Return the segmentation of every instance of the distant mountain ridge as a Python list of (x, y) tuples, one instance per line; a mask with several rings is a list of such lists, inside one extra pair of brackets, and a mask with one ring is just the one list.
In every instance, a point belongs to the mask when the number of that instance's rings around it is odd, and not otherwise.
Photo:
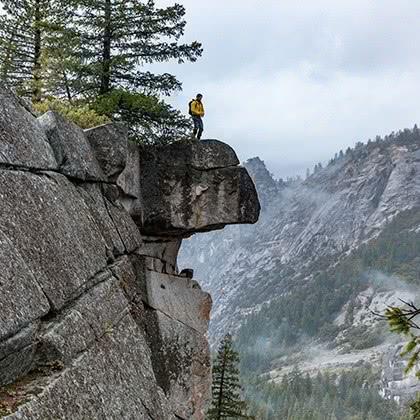
[[(365, 314), (370, 311), (369, 306), (377, 297), (379, 306), (394, 302), (400, 289), (392, 291), (391, 286), (369, 289), (377, 271), (370, 269), (369, 263), (382, 268), (378, 252), (383, 252), (389, 242), (393, 246), (397, 237), (408, 238), (410, 244), (400, 243), (400, 249), (417, 247), (420, 242), (420, 174), (420, 130), (416, 126), (364, 144), (359, 143), (352, 149), (337, 153), (325, 168), (316, 164), (315, 171), (305, 179), (286, 182), (274, 180), (262, 161), (256, 157), (244, 163), (256, 184), (263, 210), (259, 223), (254, 226), (235, 226), (220, 232), (215, 232), (185, 241), (179, 261), (181, 266), (195, 266), (197, 278), (207, 279), (202, 285), (213, 295), (214, 305), (210, 339), (214, 343), (226, 331), (238, 332), (241, 346), (245, 347), (248, 339), (253, 341), (251, 327), (253, 316), (262, 336), (267, 325), (266, 337), (279, 333), (282, 326), (269, 320), (282, 311), (276, 308), (281, 302), (299, 306), (305, 297), (302, 291), (307, 287), (314, 293), (330, 296), (334, 304), (324, 303), (332, 313), (320, 315), (314, 323), (313, 340), (324, 342), (348, 352), (357, 351), (351, 346), (344, 350), (340, 346), (340, 334), (350, 330), (355, 335), (356, 324), (340, 325), (335, 319), (344, 316), (349, 306), (356, 315), (363, 305)], [(407, 250), (407, 261), (400, 263), (393, 255), (387, 256), (393, 271), (388, 273), (384, 267), (385, 275), (395, 276), (395, 271), (404, 273), (404, 263), (413, 271), (420, 262)], [(335, 277), (330, 289), (326, 288), (323, 294), (313, 286), (322, 276), (331, 278), (342, 274), (346, 287), (340, 288), (340, 279)], [(366, 335), (364, 344), (357, 344), (368, 348), (377, 346), (373, 336), (378, 328), (375, 322)], [(346, 277), (345, 270), (351, 271), (352, 264), (363, 264), (365, 273), (355, 273), (354, 278)], [(275, 370), (280, 364), (274, 357), (265, 364), (266, 371)], [(405, 280), (420, 285), (420, 272), (416, 272)], [(321, 326), (332, 331), (321, 339), (318, 330)], [(385, 358), (385, 351), (379, 351), (374, 363)], [(375, 238), (379, 238), (378, 250), (369, 246)], [(296, 328), (303, 328), (289, 313), (291, 323), (295, 322)], [(308, 323), (312, 322), (316, 315), (308, 314)], [(359, 296), (369, 290), (368, 299)], [(248, 327), (240, 328), (247, 319)], [(302, 317), (302, 313), (297, 311), (295, 317)], [(385, 233), (389, 225), (391, 233)], [(338, 263), (343, 260), (344, 269)], [(256, 317), (263, 307), (262, 315)]]

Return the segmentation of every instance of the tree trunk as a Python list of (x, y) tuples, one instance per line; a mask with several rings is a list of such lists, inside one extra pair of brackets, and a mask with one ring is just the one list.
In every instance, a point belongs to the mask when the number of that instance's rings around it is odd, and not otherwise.
[(226, 350), (225, 348), (224, 353), (222, 369), (220, 386), (218, 399), (217, 414), (217, 419), (221, 419), (222, 404), (223, 398), (224, 379), (226, 366)]
[(67, 100), (68, 100), (71, 105), (72, 103), (72, 96), (70, 88), (68, 81), (68, 79), (67, 74), (65, 70), (63, 70), (63, 78), (65, 86), (66, 96), (67, 94)]
[(41, 2), (43, 0), (35, 0), (34, 21), (34, 56), (33, 60), (32, 89), (32, 99), (33, 103), (40, 102), (42, 93), (41, 90), (41, 83), (42, 79), (41, 74), (41, 59), (42, 37), (41, 25), (42, 21)]
[(111, 69), (111, 40), (112, 36), (111, 25), (111, 0), (105, 0), (104, 30), (103, 35), (102, 61), (102, 65), (100, 94), (105, 94), (109, 92), (111, 88), (111, 77), (110, 73)]

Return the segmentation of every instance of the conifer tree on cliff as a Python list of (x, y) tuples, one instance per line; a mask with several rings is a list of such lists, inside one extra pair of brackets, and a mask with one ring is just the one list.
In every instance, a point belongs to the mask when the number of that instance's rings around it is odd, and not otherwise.
[(109, 118), (126, 122), (131, 131), (132, 138), (144, 142), (168, 142), (183, 136), (190, 128), (190, 120), (159, 98), (161, 94), (166, 95), (181, 88), (181, 84), (171, 73), (155, 74), (142, 68), (153, 63), (175, 60), (179, 63), (196, 61), (202, 52), (201, 44), (194, 42), (184, 45), (180, 41), (186, 26), (184, 7), (178, 4), (164, 8), (156, 7), (154, 1), (89, 0), (5, 0), (0, 2), (6, 13), (0, 17), (0, 80), (15, 88), (19, 94), (31, 97), (39, 111), (44, 111), (52, 104), (52, 108), (64, 113), (80, 117), (76, 110), (90, 111)]
[[(404, 350), (401, 356), (408, 356), (408, 362), (405, 371), (406, 374), (412, 370), (416, 369), (416, 375), (420, 380), (420, 370), (418, 370), (418, 365), (420, 361), (420, 336), (418, 332), (420, 329), (420, 325), (418, 321), (420, 318), (420, 308), (413, 303), (409, 302), (403, 302), (406, 304), (402, 307), (391, 307), (386, 310), (385, 317), (388, 321), (392, 332), (404, 335), (408, 340)], [(420, 419), (420, 393), (418, 393), (417, 398), (410, 406), (412, 419), (415, 420)]]
[[(0, 4), (4, 12), (0, 17), (0, 81), (12, 88), (20, 95), (30, 98), (34, 104), (40, 103), (48, 95), (65, 89), (65, 63), (71, 52), (68, 48), (71, 39), (70, 34), (65, 27), (71, 16), (71, 10), (66, 7), (64, 0), (2, 0)], [(55, 62), (61, 65), (54, 68), (50, 65)]]
[(48, 2), (43, 0), (27, 1), (13, 1), (7, 0), (2, 2), (3, 8), (6, 13), (0, 17), (0, 77), (2, 81), (11, 86), (15, 87), (20, 94), (31, 95), (34, 101), (40, 100), (41, 94), (42, 46)]
[(247, 403), (241, 399), (240, 393), (241, 389), (239, 375), (239, 355), (234, 349), (231, 335), (227, 334), (222, 340), (219, 346), (217, 356), (213, 368), (212, 398), (212, 402), (206, 418), (210, 420), (229, 419), (253, 419), (247, 413)]
[(73, 0), (74, 14), (72, 21), (72, 27), (79, 40), (75, 45), (72, 55), (78, 59), (78, 64), (73, 66), (71, 80), (78, 82), (73, 87), (73, 94), (76, 98), (81, 96), (93, 100), (95, 109), (100, 113), (115, 119), (127, 122), (134, 136), (144, 141), (153, 140), (166, 141), (189, 128), (189, 120), (158, 98), (160, 94), (167, 95), (174, 91), (181, 89), (181, 83), (172, 75), (167, 73), (155, 74), (142, 68), (146, 65), (174, 60), (181, 64), (186, 61), (194, 62), (202, 53), (201, 43), (195, 42), (186, 45), (179, 42), (184, 33), (186, 22), (184, 18), (185, 8), (178, 4), (164, 8), (158, 8), (153, 1), (101, 0)]

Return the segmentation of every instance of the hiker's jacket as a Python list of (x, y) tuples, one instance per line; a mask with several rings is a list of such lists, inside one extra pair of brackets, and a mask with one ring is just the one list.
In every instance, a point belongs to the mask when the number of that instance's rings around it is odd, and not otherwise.
[(196, 100), (193, 100), (191, 104), (191, 111), (194, 116), (198, 116), (203, 117), (205, 113), (203, 103)]

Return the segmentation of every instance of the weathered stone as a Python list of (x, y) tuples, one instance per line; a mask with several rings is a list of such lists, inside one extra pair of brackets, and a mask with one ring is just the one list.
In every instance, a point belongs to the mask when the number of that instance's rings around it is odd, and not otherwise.
[(110, 267), (110, 269), (113, 274), (119, 281), (120, 285), (126, 296), (129, 302), (133, 301), (137, 296), (142, 296), (146, 291), (144, 276), (141, 270), (145, 270), (145, 264), (137, 264), (134, 262), (138, 260), (138, 256), (123, 256)]
[(143, 236), (143, 245), (139, 253), (148, 256), (158, 259), (162, 261), (165, 267), (165, 272), (170, 273), (177, 274), (177, 256), (183, 239), (167, 237), (147, 237)]
[(140, 149), (138, 145), (132, 143), (128, 143), (128, 153), (127, 160), (125, 168), (118, 178), (117, 181), (117, 185), (123, 190), (125, 194), (135, 198), (139, 198), (140, 196)]
[[(74, 186), (64, 176), (54, 173), (35, 175), (27, 172), (0, 170), (0, 230), (9, 240), (15, 253), (21, 255), (30, 271), (36, 279), (31, 281), (33, 291), (39, 285), (54, 307), (58, 309), (75, 296), (83, 292), (90, 278), (103, 269), (107, 263), (106, 243), (86, 204)], [(26, 290), (26, 296), (35, 308), (38, 304), (36, 293), (32, 298)], [(10, 280), (5, 287), (11, 289)], [(22, 276), (26, 272), (22, 268)]]
[(84, 183), (77, 187), (78, 190), (88, 207), (94, 219), (98, 226), (98, 228), (105, 240), (110, 253), (113, 257), (124, 254), (125, 249), (124, 245), (117, 229), (107, 208), (106, 199), (103, 195), (101, 186), (96, 183)]
[[(10, 412), (9, 419), (134, 419), (157, 420), (188, 419), (203, 420), (210, 389), (210, 358), (206, 335), (212, 299), (190, 278), (177, 276), (177, 257), (182, 239), (196, 232), (219, 228), (229, 223), (243, 223), (256, 220), (259, 209), (255, 189), (245, 170), (239, 167), (235, 152), (219, 141), (173, 145), (161, 148), (141, 148), (126, 143), (126, 135), (110, 124), (85, 132), (55, 113), (48, 113), (36, 120), (10, 92), (0, 88), (0, 106), (5, 108), (0, 120), (0, 252), (0, 413)], [(143, 238), (139, 228), (149, 235)]]
[(1, 374), (0, 379), (0, 386), (6, 385), (12, 382), (17, 378), (25, 374), (30, 370), (35, 353), (36, 345), (32, 343), (27, 346), (19, 349), (0, 360), (0, 370)]
[(36, 346), (35, 341), (40, 322), (34, 322), (28, 326), (23, 328), (17, 333), (8, 339), (0, 342), (0, 386), (6, 385), (22, 375), (26, 374), (32, 364)]
[[(138, 249), (142, 246), (142, 240), (140, 232), (137, 226), (133, 220), (120, 203), (115, 201), (111, 201), (105, 197), (105, 204), (109, 214), (117, 230), (124, 245), (125, 249), (127, 253), (131, 253)], [(113, 186), (112, 187), (108, 186), (108, 190), (110, 188), (117, 190), (117, 187)]]
[(95, 153), (103, 172), (108, 179), (112, 181), (116, 179), (122, 172), (126, 166), (128, 154), (128, 131), (126, 127), (120, 124), (107, 124), (84, 131), (88, 140)]
[(202, 334), (207, 332), (212, 302), (209, 294), (204, 292), (195, 286), (195, 282), (186, 278), (148, 271), (146, 274), (147, 296), (147, 304), (151, 307), (162, 312), (171, 318), (177, 320)]
[(137, 214), (141, 219), (141, 203), (140, 180), (141, 176), (140, 171), (140, 150), (138, 146), (132, 143), (128, 143), (128, 155), (126, 167), (117, 180), (117, 185), (120, 187), (124, 194), (119, 200), (127, 212)]
[(147, 317), (148, 327), (158, 331), (159, 335), (155, 334), (150, 337), (150, 345), (152, 349), (152, 361), (157, 382), (165, 392), (175, 413), (180, 418), (185, 419), (204, 420), (205, 412), (210, 398), (211, 380), (210, 352), (206, 336), (178, 321), (171, 318), (159, 311), (149, 311)]
[(68, 369), (46, 378), (40, 378), (36, 396), (29, 394), (15, 412), (5, 418), (26, 420), (65, 419), (79, 420), (90, 419), (171, 419), (170, 409), (162, 391), (156, 384), (150, 359), (150, 351), (136, 324), (132, 320), (128, 314), (120, 323), (102, 337), (88, 350), (80, 355)]
[(51, 320), (43, 333), (38, 339), (39, 347), (38, 352), (43, 363), (59, 361), (67, 364), (80, 353), (88, 348), (105, 334), (110, 332), (114, 326), (118, 324), (128, 311), (128, 302), (124, 296), (118, 280), (112, 276), (111, 271), (105, 271), (98, 280), (99, 284), (91, 289), (78, 300), (57, 319)]
[(5, 88), (0, 83), (0, 164), (12, 165), (40, 169), (57, 169), (57, 164), (53, 151), (44, 132), (39, 125), (35, 117), (22, 106), (19, 100), (12, 92)]
[(228, 145), (217, 140), (204, 140), (199, 142), (187, 143), (178, 142), (163, 146), (148, 147), (140, 149), (140, 154), (145, 160), (152, 161), (159, 166), (161, 165), (169, 167), (176, 166), (184, 166), (194, 168), (198, 170), (205, 170), (221, 168), (234, 167), (239, 165), (239, 161), (234, 150)]
[[(175, 236), (186, 237), (196, 232), (220, 229), (227, 224), (240, 223), (256, 223), (260, 209), (255, 187), (246, 170), (237, 166), (239, 162), (233, 149), (222, 142), (212, 140), (187, 144), (177, 143), (163, 147), (136, 147), (126, 170), (122, 173), (117, 182), (127, 196), (119, 198), (125, 208), (133, 217), (143, 234), (158, 236)], [(140, 184), (131, 181), (141, 169)]]
[(16, 334), (11, 337), (0, 342), (0, 360), (3, 359), (10, 354), (16, 352), (21, 349), (28, 346), (33, 342), (35, 338), (40, 325), (40, 321), (36, 321), (20, 330)]
[(183, 166), (177, 167), (155, 167), (151, 161), (142, 165), (142, 195), (143, 211), (141, 215), (131, 213), (143, 233), (166, 236), (188, 236), (196, 232), (203, 232), (222, 228), (228, 224), (254, 223), (258, 220), (260, 208), (254, 184), (244, 168), (238, 167), (201, 171)]
[[(83, 197), (91, 212), (97, 224), (99, 229), (106, 241), (111, 253), (115, 256), (133, 252), (142, 246), (142, 239), (138, 228), (130, 216), (116, 199), (118, 196), (118, 188), (114, 185), (100, 185), (96, 183), (84, 183), (77, 187)], [(114, 191), (113, 197), (110, 192)]]
[(6, 235), (2, 227), (2, 220), (4, 216), (2, 209), (4, 202), (4, 194), (0, 193), (0, 265), (1, 269), (0, 284), (0, 358), (5, 357), (8, 352), (2, 349), (1, 342), (15, 334), (20, 330), (47, 313), (50, 309), (47, 299), (33, 274), (23, 258), (11, 241)]
[(104, 175), (85, 135), (83, 130), (54, 111), (49, 111), (37, 119), (44, 130), (54, 151), (55, 157), (59, 167), (59, 171), (65, 175), (83, 180), (104, 180)]
[[(130, 301), (134, 303), (131, 312), (139, 326), (143, 329), (151, 351), (151, 359), (156, 382), (164, 391), (169, 401), (169, 405), (178, 418), (203, 420), (208, 400), (211, 382), (209, 349), (205, 334), (210, 306), (210, 300), (208, 295), (200, 291), (196, 282), (172, 276), (162, 275), (147, 270), (149, 258), (132, 256), (131, 261), (123, 259), (113, 265), (112, 272), (119, 278), (129, 297)], [(134, 302), (139, 298), (146, 299), (148, 303), (146, 311), (140, 304)], [(150, 309), (149, 304), (164, 310), (169, 316), (158, 310)], [(148, 290), (144, 290), (144, 282), (148, 282)], [(189, 316), (185, 315), (181, 310), (182, 305)], [(160, 289), (163, 282), (168, 289)], [(172, 294), (173, 303), (168, 300)], [(192, 324), (193, 328), (189, 327), (186, 322)], [(195, 330), (200, 328), (203, 332)]]

